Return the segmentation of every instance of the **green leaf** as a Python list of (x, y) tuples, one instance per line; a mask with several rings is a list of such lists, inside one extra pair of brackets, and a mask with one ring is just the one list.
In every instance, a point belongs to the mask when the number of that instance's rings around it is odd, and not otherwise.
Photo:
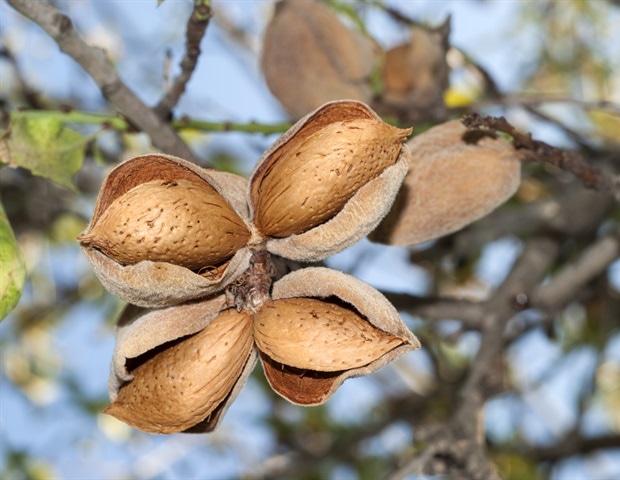
[(22, 292), (26, 274), (23, 256), (14, 235), (1, 203), (0, 205), (0, 322), (17, 304)]
[(14, 167), (20, 167), (30, 170), (33, 174), (47, 178), (60, 185), (74, 190), (73, 177), (81, 168), (85, 153), (85, 149), (88, 139), (84, 136), (71, 129), (66, 128), (61, 120), (57, 118), (44, 116), (35, 118), (24, 116), (20, 116), (19, 112), (13, 112), (11, 116), (9, 127), (0, 140), (0, 161)]

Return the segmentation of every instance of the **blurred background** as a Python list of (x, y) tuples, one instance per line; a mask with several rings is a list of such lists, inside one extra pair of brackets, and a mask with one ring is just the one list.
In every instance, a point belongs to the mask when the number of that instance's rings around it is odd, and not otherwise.
[[(26, 169), (0, 165), (0, 198), (24, 257), (27, 278), (19, 303), (0, 325), (0, 477), (4, 479), (224, 479), (241, 478), (380, 479), (416, 452), (415, 429), (449, 420), (480, 343), (480, 334), (453, 317), (434, 318), (403, 307), (402, 317), (423, 343), (422, 347), (372, 376), (348, 380), (325, 406), (306, 408), (292, 406), (270, 391), (259, 367), (214, 434), (154, 436), (133, 429), (100, 412), (108, 402), (107, 378), (114, 341), (114, 321), (123, 304), (103, 289), (74, 239), (89, 220), (102, 179), (117, 162), (153, 149), (147, 135), (130, 130), (111, 128), (102, 120), (71, 125), (84, 141), (71, 190)], [(506, 116), (515, 126), (556, 147), (579, 150), (603, 170), (620, 171), (620, 5), (603, 0), (523, 1), (366, 1), (326, 3), (347, 27), (363, 31), (386, 50), (410, 40), (412, 24), (430, 30), (450, 19), (449, 40), (444, 33), (438, 55), (447, 67), (447, 84), (439, 86), (445, 112), (411, 120), (418, 132), (444, 118), (472, 112)], [(502, 384), (486, 403), (484, 417), (488, 452), (504, 478), (605, 479), (620, 478), (620, 262), (616, 253), (556, 309), (524, 308), (511, 321), (512, 333), (502, 352)], [(561, 252), (548, 277), (581, 259), (605, 235), (618, 239), (620, 211), (609, 196), (589, 191), (575, 177), (554, 167), (525, 164), (522, 186), (513, 199), (490, 216), (449, 237), (414, 247), (388, 247), (364, 241), (326, 261), (328, 266), (351, 273), (384, 292), (419, 297), (453, 297), (473, 302), (488, 299), (509, 273), (528, 238), (549, 228)], [(213, 0), (213, 15), (201, 44), (202, 52), (188, 87), (173, 111), (173, 119), (197, 123), (178, 129), (201, 163), (248, 175), (259, 157), (293, 118), (268, 88), (260, 63), (265, 28), (274, 12), (274, 1)], [(156, 105), (179, 70), (192, 1), (58, 1), (52, 3), (72, 18), (76, 28), (89, 44), (103, 47), (123, 80), (147, 105)], [(0, 95), (5, 133), (10, 111), (86, 111), (113, 118), (114, 110), (88, 74), (39, 27), (4, 2), (0, 3)], [(251, 123), (277, 133), (214, 132), (214, 125)], [(547, 208), (559, 212), (547, 223), (537, 214)]]

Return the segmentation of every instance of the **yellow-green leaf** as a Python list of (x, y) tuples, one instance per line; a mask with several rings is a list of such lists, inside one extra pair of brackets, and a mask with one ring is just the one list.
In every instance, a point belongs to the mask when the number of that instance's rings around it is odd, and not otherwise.
[(25, 267), (23, 257), (3, 208), (0, 203), (0, 321), (16, 306), (21, 295), (25, 279)]
[(620, 131), (620, 116), (614, 115), (608, 112), (601, 110), (591, 110), (589, 113), (590, 118), (594, 124), (600, 137), (604, 140), (611, 143), (616, 143), (620, 142), (618, 138), (618, 131)]
[(73, 177), (81, 167), (84, 157), (87, 138), (75, 131), (65, 127), (60, 119), (51, 117), (32, 117), (20, 116), (19, 112), (14, 112), (11, 116), (9, 127), (0, 141), (0, 162), (13, 167), (20, 167), (30, 170), (33, 174), (47, 178), (60, 185), (74, 190)]

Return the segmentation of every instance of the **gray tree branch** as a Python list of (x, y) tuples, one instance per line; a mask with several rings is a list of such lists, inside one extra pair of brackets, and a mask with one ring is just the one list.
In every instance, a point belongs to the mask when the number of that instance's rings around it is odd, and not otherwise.
[(102, 49), (88, 45), (76, 31), (70, 18), (51, 4), (46, 0), (8, 0), (9, 4), (13, 6), (16, 10), (37, 24), (56, 41), (62, 51), (74, 59), (94, 80), (104, 96), (114, 105), (116, 109), (134, 125), (149, 136), (154, 146), (164, 152), (175, 155), (193, 161), (197, 161), (192, 152), (170, 125), (163, 120), (132, 91), (121, 80), (115, 68)]
[(210, 5), (210, 0), (194, 0), (194, 7), (187, 24), (186, 31), (186, 43), (184, 56), (180, 63), (181, 72), (176, 78), (172, 86), (154, 109), (160, 118), (167, 118), (177, 103), (184, 92), (187, 84), (191, 78), (196, 67), (201, 51), (200, 44), (213, 14)]
[(555, 313), (573, 299), (584, 285), (605, 271), (612, 262), (620, 257), (620, 237), (612, 235), (608, 235), (601, 238), (586, 248), (576, 260), (563, 267), (549, 282), (532, 293), (531, 305), (550, 313)]
[(534, 237), (527, 242), (521, 255), (505, 280), (498, 288), (490, 300), (479, 305), (483, 308), (481, 320), (482, 334), (481, 345), (471, 367), (465, 383), (459, 408), (450, 421), (434, 430), (430, 430), (416, 436), (417, 441), (428, 445), (388, 476), (389, 480), (400, 480), (413, 473), (441, 474), (446, 473), (456, 478), (499, 478), (494, 466), (487, 456), (484, 441), (484, 429), (481, 418), (484, 402), (495, 390), (495, 385), (498, 381), (495, 374), (496, 358), (501, 352), (503, 347), (503, 335), (508, 321), (516, 314), (515, 298), (520, 295), (530, 295), (531, 291), (541, 282), (545, 274), (557, 255), (559, 247), (556, 242), (546, 237)]

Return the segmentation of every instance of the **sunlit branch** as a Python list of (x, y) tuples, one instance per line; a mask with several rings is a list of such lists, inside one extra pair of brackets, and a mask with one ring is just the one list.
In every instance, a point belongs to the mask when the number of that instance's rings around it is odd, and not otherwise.
[(505, 133), (512, 137), (515, 148), (521, 152), (526, 160), (547, 163), (577, 176), (585, 186), (602, 192), (611, 193), (620, 201), (620, 183), (617, 178), (613, 178), (586, 162), (584, 158), (577, 152), (557, 148), (539, 140), (535, 140), (530, 133), (524, 134), (512, 125), (503, 117), (481, 116), (477, 114), (470, 114), (463, 117), (463, 123), (472, 130), (466, 141), (473, 143), (477, 141), (478, 133), (488, 132), (493, 135), (497, 132)]
[[(59, 110), (25, 110), (12, 112), (8, 115), (13, 118), (29, 118), (36, 119), (41, 118), (56, 119), (67, 125), (98, 125), (103, 128), (112, 129), (119, 132), (128, 132), (133, 130), (129, 122), (120, 116), (91, 113), (74, 110), (63, 111)], [(243, 123), (206, 121), (183, 118), (169, 123), (173, 128), (180, 132), (187, 130), (196, 130), (206, 132), (233, 132), (256, 133), (266, 135), (282, 133), (292, 126), (287, 122), (272, 124), (264, 124), (256, 122)]]
[(185, 90), (187, 84), (191, 78), (196, 67), (201, 52), (200, 45), (212, 16), (211, 4), (211, 0), (195, 0), (193, 10), (188, 20), (186, 31), (186, 43), (184, 56), (180, 63), (181, 71), (170, 88), (154, 109), (161, 118), (167, 118), (174, 107), (178, 102)]
[(94, 80), (103, 94), (130, 122), (149, 136), (154, 146), (165, 152), (179, 156), (189, 160), (196, 160), (192, 152), (171, 126), (164, 121), (131, 90), (122, 82), (114, 66), (102, 49), (88, 45), (74, 28), (72, 21), (69, 17), (45, 0), (32, 1), (26, 0), (9, 0), (9, 4), (22, 14), (37, 24), (52, 37), (63, 51), (75, 60)]

